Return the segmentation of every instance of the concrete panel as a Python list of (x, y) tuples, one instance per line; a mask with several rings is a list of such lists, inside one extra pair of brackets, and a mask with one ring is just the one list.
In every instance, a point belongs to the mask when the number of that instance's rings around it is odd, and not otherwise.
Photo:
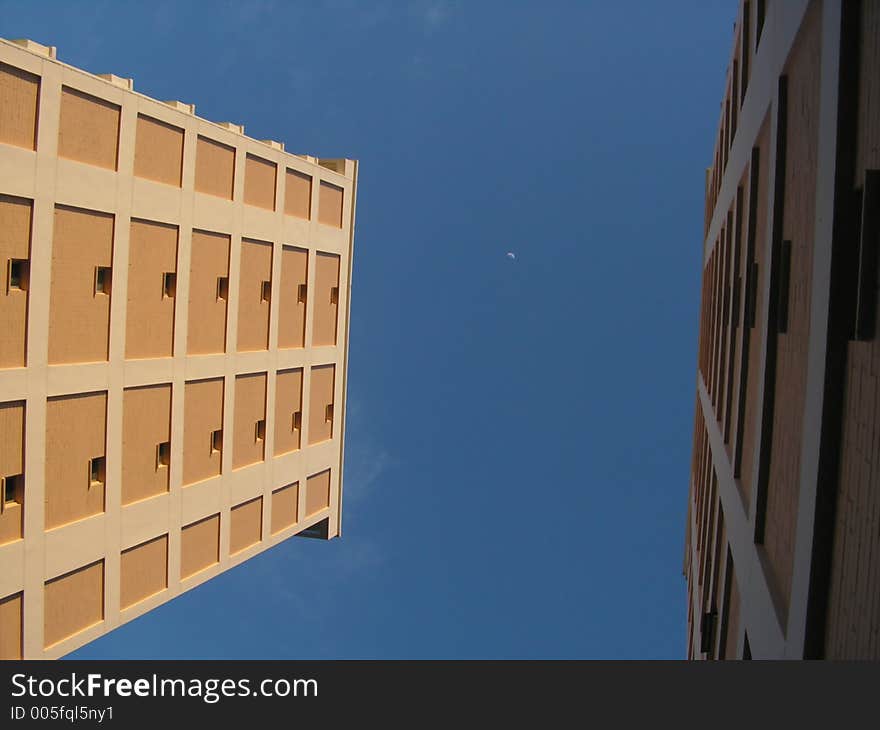
[(22, 658), (22, 594), (18, 593), (0, 600), (0, 660), (12, 660)]
[(138, 114), (134, 159), (134, 175), (180, 188), (182, 170), (184, 130), (144, 115)]
[(101, 392), (51, 398), (47, 401), (46, 418), (46, 443), (54, 447), (47, 450), (45, 464), (45, 522), (47, 530), (103, 512), (106, 480), (106, 467), (96, 460), (105, 458), (106, 443), (107, 393)]
[(242, 351), (268, 350), (269, 321), (272, 280), (272, 244), (243, 239), (241, 247), (240, 283), (238, 297), (238, 339), (237, 350)]
[(23, 70), (0, 63), (0, 143), (13, 145), (34, 151), (36, 145), (37, 119), (40, 78)]
[(27, 317), (30, 284), (30, 252), (32, 209), (32, 200), (0, 195), (0, 275), (2, 282), (0, 293), (0, 368), (21, 367), (26, 364)]
[(221, 473), (223, 441), (223, 378), (187, 382), (185, 386), (184, 408), (183, 485), (190, 484), (217, 476)]
[(104, 561), (102, 560), (46, 582), (44, 590), (44, 646), (49, 647), (103, 620), (104, 616)]
[(318, 252), (315, 258), (315, 283), (313, 317), (312, 340), (312, 346), (327, 346), (336, 344), (337, 335), (340, 261), (339, 255)]
[(303, 348), (305, 343), (305, 328), (307, 304), (308, 250), (285, 246), (282, 249), (281, 281), (279, 294), (278, 348)]
[(231, 513), (230, 542), (230, 554), (235, 554), (259, 542), (262, 538), (262, 525), (263, 497), (258, 497), (232, 508)]
[(319, 204), (318, 219), (319, 223), (337, 228), (342, 228), (343, 206), (343, 196), (344, 192), (342, 188), (325, 181), (321, 181), (319, 193)]
[(181, 578), (186, 578), (219, 562), (219, 537), (220, 515), (216, 514), (212, 516), (186, 526), (182, 529), (181, 542), (181, 562), (180, 566)]
[(228, 291), (230, 236), (193, 230), (192, 235), (188, 309), (187, 354), (202, 354), (221, 353), (225, 351), (227, 309), (229, 296)]
[(275, 201), (277, 166), (273, 163), (253, 155), (247, 154), (246, 163), (244, 193), (244, 200), (245, 204), (271, 210), (275, 210)]
[(124, 609), (166, 589), (168, 584), (168, 535), (163, 535), (122, 552), (120, 571), (120, 606)]
[(293, 525), (298, 521), (298, 499), (299, 485), (295, 482), (272, 492), (271, 515), (271, 534), (276, 534)]
[(308, 477), (306, 487), (306, 518), (328, 507), (330, 502), (330, 471), (329, 469)]
[(49, 364), (106, 361), (108, 356), (110, 309), (112, 286), (112, 261), (114, 222), (114, 215), (58, 206), (55, 210), (52, 257), (49, 334)]
[(310, 387), (308, 425), (308, 441), (309, 445), (331, 439), (333, 435), (335, 374), (335, 365), (324, 365), (311, 368), (311, 380)]
[(126, 323), (126, 359), (168, 357), (172, 356), (176, 294), (178, 227), (145, 221), (133, 220), (130, 231)]
[(119, 136), (120, 107), (107, 101), (84, 93), (66, 86), (62, 88), (58, 145), (58, 156), (116, 171)]
[(233, 191), (233, 183), (235, 160), (235, 149), (204, 137), (199, 136), (197, 140), (195, 171), (195, 190), (204, 193), (231, 200)]
[(301, 368), (279, 371), (276, 378), (275, 397), (275, 414), (274, 455), (278, 456), (301, 448), (302, 420), (302, 396), (303, 372)]
[(0, 545), (23, 538), (23, 515), (25, 487), (24, 437), (25, 431), (25, 401), (0, 403), (0, 479), (4, 480), (0, 486)]
[(169, 488), (171, 421), (171, 401), (172, 389), (170, 384), (124, 389), (123, 396), (122, 476), (122, 504), (125, 505), (167, 492)]
[(235, 383), (234, 436), (233, 451), (233, 468), (238, 468), (262, 461), (265, 455), (267, 373), (258, 373), (237, 376)]
[(285, 189), (285, 214), (306, 220), (310, 219), (312, 187), (312, 176), (287, 168), (286, 172)]

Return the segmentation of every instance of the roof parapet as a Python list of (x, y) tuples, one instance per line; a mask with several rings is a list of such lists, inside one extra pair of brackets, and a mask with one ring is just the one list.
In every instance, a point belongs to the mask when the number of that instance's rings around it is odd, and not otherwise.
[(230, 122), (218, 122), (218, 127), (219, 126), (242, 135), (245, 135), (244, 125)]
[(130, 91), (134, 91), (133, 78), (128, 78), (120, 77), (110, 73), (105, 74), (96, 74), (98, 78), (105, 80), (116, 86)]
[(193, 115), (195, 115), (195, 104), (188, 104), (178, 100), (167, 100), (163, 102), (163, 103), (179, 111)]
[(41, 44), (29, 39), (12, 39), (10, 42), (32, 52), (50, 59), (56, 59), (57, 55), (57, 48), (54, 46), (48, 46)]

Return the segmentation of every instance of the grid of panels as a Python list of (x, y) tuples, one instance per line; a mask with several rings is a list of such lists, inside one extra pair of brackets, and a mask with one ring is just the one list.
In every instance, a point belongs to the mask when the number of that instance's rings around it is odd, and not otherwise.
[[(58, 62), (41, 47), (0, 42), (0, 105), (0, 142), (0, 216), (9, 215), (30, 247), (10, 253), (0, 233), (0, 254), (17, 263), (6, 268), (4, 319), (15, 297), (25, 297), (19, 362), (0, 363), (0, 427), (21, 450), (0, 449), (0, 469), (10, 472), (0, 516), (0, 647), (5, 656), (58, 657), (280, 541), (325, 521), (328, 538), (339, 533), (348, 302), (356, 164), (348, 159), (328, 162), (287, 154), (281, 145), (248, 139), (239, 127), (200, 120), (186, 104), (158, 102), (133, 92), (128, 80), (96, 77)], [(195, 260), (203, 240), (218, 240), (226, 255)]]

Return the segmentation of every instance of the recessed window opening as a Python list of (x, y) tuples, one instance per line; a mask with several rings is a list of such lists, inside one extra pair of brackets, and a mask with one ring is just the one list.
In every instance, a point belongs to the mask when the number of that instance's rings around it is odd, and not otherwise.
[(162, 283), (163, 298), (173, 298), (176, 293), (176, 273), (172, 272), (163, 272)]
[(12, 291), (27, 291), (28, 286), (29, 264), (28, 260), (18, 259), (9, 259), (8, 264), (8, 277), (7, 292)]
[(105, 480), (105, 457), (101, 456), (102, 457), (95, 457), (89, 460), (89, 476), (90, 486), (104, 484)]
[(211, 453), (218, 453), (222, 451), (223, 441), (223, 429), (219, 429), (213, 431), (211, 435)]
[(169, 466), (170, 462), (170, 442), (166, 441), (158, 444), (157, 446), (156, 463), (157, 469)]
[(98, 266), (95, 270), (94, 291), (95, 295), (100, 294), (109, 295), (111, 290), (111, 283), (112, 279), (111, 268)]

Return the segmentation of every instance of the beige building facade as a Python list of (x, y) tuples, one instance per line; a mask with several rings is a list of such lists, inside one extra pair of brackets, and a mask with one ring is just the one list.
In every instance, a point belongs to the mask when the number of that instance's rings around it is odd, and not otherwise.
[(158, 101), (134, 92), (132, 80), (91, 74), (59, 62), (54, 49), (29, 41), (0, 41), (0, 464), (0, 658), (55, 658), (65, 654), (287, 538), (300, 534), (328, 538), (340, 535), (348, 328), (357, 162), (288, 154), (281, 143), (248, 138), (240, 125), (201, 120), (191, 104)]

